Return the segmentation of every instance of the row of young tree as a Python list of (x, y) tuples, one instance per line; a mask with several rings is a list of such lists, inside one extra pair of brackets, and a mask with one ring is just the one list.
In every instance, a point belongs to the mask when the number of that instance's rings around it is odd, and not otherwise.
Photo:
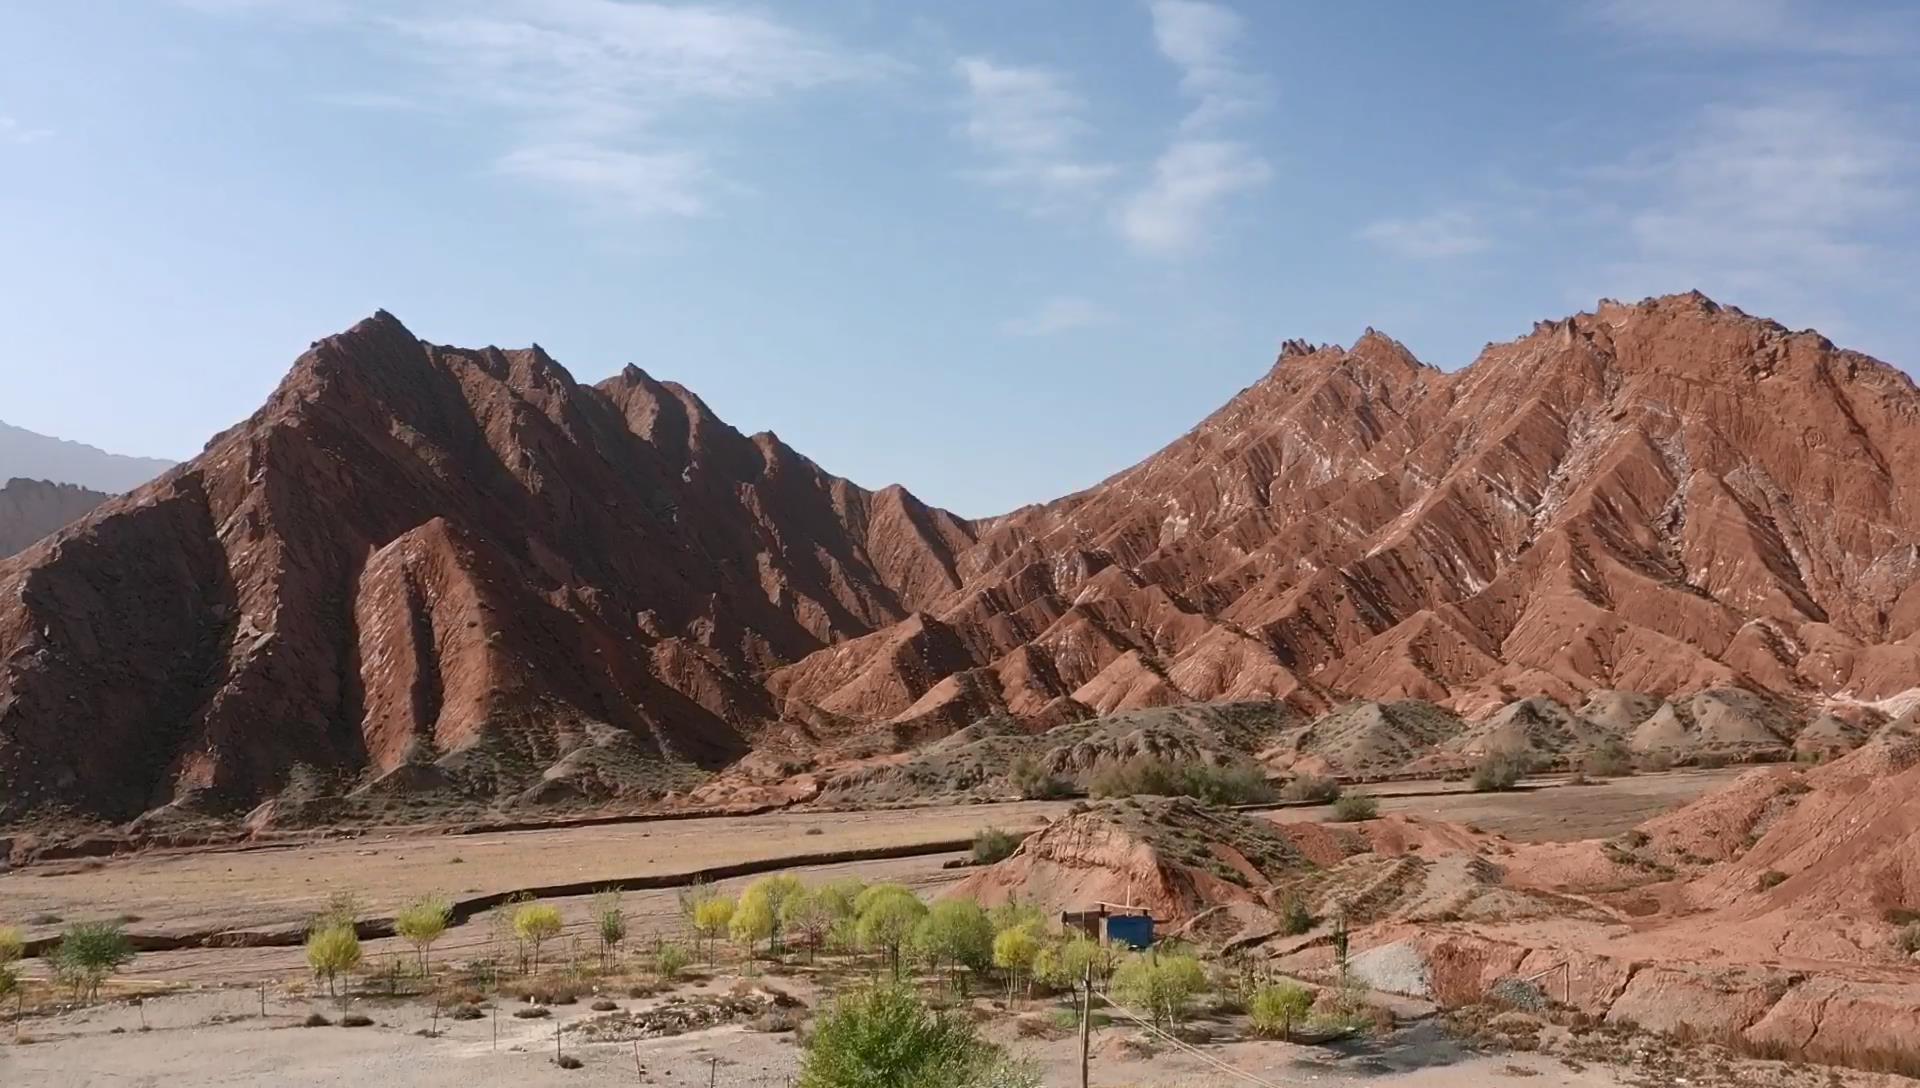
[[(136, 954), (122, 924), (116, 920), (76, 922), (68, 926), (47, 958), (57, 984), (67, 989), (75, 1002), (96, 999), (105, 980), (134, 960)], [(0, 999), (15, 994), (23, 984), (17, 964), (24, 956), (25, 942), (19, 929), (0, 925)]]

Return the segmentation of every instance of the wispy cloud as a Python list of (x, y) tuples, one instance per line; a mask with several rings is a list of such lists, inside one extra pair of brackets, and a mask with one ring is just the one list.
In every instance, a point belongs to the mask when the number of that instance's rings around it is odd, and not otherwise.
[(1743, 292), (1768, 305), (1790, 304), (1829, 293), (1837, 285), (1875, 281), (1893, 272), (1897, 255), (1886, 252), (1881, 243), (1893, 223), (1911, 223), (1920, 186), (1920, 145), (1910, 131), (1859, 104), (1821, 93), (1709, 107), (1685, 130), (1594, 176), (1595, 189), (1633, 210), (1624, 219), (1632, 253), (1614, 272), (1632, 282)]
[(1272, 178), (1272, 167), (1245, 142), (1200, 134), (1265, 105), (1268, 95), (1267, 80), (1243, 69), (1234, 52), (1245, 35), (1243, 19), (1230, 8), (1200, 0), (1154, 0), (1149, 4), (1155, 42), (1161, 53), (1181, 71), (1181, 92), (1195, 103), (1181, 124), (1181, 131), (1154, 163), (1150, 180), (1123, 202), (1115, 219), (1122, 238), (1138, 251), (1160, 257), (1182, 256), (1200, 249), (1211, 235), (1221, 207), (1234, 196), (1265, 186)]
[(1194, 251), (1209, 238), (1218, 206), (1233, 195), (1265, 185), (1273, 174), (1267, 163), (1243, 144), (1227, 141), (1182, 140), (1173, 144), (1156, 161), (1151, 182), (1122, 205), (1118, 222), (1123, 237), (1137, 249), (1154, 255), (1175, 256)]
[(1012, 192), (1029, 210), (1046, 214), (1073, 203), (1082, 203), (1114, 176), (1117, 167), (1085, 158), (1077, 148), (1088, 127), (1084, 117), (1085, 103), (1059, 74), (1043, 68), (1006, 65), (981, 57), (964, 57), (953, 66), (965, 87), (963, 129), (970, 143), (989, 163), (977, 173), (983, 181)]
[[(334, 0), (325, 6), (331, 21), (358, 30), (419, 66), (420, 85), (334, 98), (354, 108), (480, 111), (504, 120), (508, 138), (494, 165), (502, 173), (541, 184), (601, 206), (624, 208), (638, 215), (693, 215), (708, 212), (714, 172), (706, 128), (715, 108), (776, 101), (788, 95), (878, 77), (893, 70), (890, 61), (850, 50), (770, 14), (742, 8), (609, 0), (486, 0), (463, 4), (432, 0), (397, 6), (365, 0)], [(283, 0), (184, 0), (204, 10), (222, 14), (310, 20), (313, 14)]]
[(1014, 336), (1031, 337), (1049, 336), (1105, 323), (1111, 316), (1104, 308), (1089, 300), (1074, 296), (1058, 296), (1047, 300), (1032, 314), (1006, 321), (1001, 327), (1003, 333)]
[(1593, 19), (1654, 46), (1773, 51), (1798, 54), (1819, 53), (1861, 57), (1896, 53), (1914, 46), (1917, 23), (1913, 15), (1871, 14), (1843, 10), (1837, 5), (1796, 0), (1603, 0), (1586, 10)]
[(1394, 255), (1416, 259), (1436, 259), (1461, 256), (1488, 249), (1489, 239), (1477, 216), (1463, 209), (1445, 209), (1415, 218), (1387, 218), (1370, 223), (1359, 231), (1359, 237)]
[(1149, 5), (1155, 41), (1161, 53), (1182, 71), (1181, 90), (1197, 102), (1185, 123), (1188, 128), (1204, 127), (1256, 109), (1267, 103), (1271, 91), (1265, 78), (1244, 68), (1235, 54), (1238, 46), (1247, 36), (1243, 18), (1230, 8), (1200, 0), (1155, 0)]
[(53, 133), (52, 129), (31, 126), (10, 116), (0, 116), (0, 144), (13, 144), (17, 145), (33, 143), (50, 137)]

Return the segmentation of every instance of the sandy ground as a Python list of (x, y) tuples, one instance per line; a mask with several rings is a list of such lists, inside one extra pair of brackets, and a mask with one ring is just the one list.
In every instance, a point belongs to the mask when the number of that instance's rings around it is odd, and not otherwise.
[[(178, 1086), (249, 1085), (405, 1085), (426, 1088), (473, 1088), (480, 1085), (645, 1085), (702, 1088), (710, 1083), (743, 1088), (785, 1088), (799, 1073), (802, 1051), (791, 1034), (763, 1034), (735, 1024), (665, 1039), (633, 1043), (563, 1044), (585, 1067), (567, 1072), (552, 1064), (554, 1028), (594, 1016), (582, 1006), (566, 1007), (556, 1020), (519, 1020), (502, 1013), (496, 1050), (493, 1021), (443, 1022), (440, 1038), (421, 1037), (431, 1011), (415, 1003), (356, 1004), (376, 1022), (366, 1028), (302, 1028), (299, 1022), (312, 1010), (338, 1017), (331, 1003), (273, 998), (263, 1019), (254, 993), (229, 991), (150, 999), (143, 1008), (114, 1005), (27, 1023), (30, 1045), (0, 1045), (0, 1083), (61, 1088), (102, 1085)], [(1623, 1083), (1606, 1070), (1575, 1073), (1556, 1061), (1535, 1056), (1474, 1057), (1439, 1037), (1431, 1025), (1417, 1025), (1377, 1045), (1363, 1045), (1344, 1053), (1272, 1042), (1210, 1044), (1202, 1052), (1240, 1070), (1286, 1085), (1379, 1085), (1394, 1088), (1484, 1088), (1489, 1082), (1579, 1088)], [(1094, 1033), (1093, 1084), (1103, 1086), (1224, 1086), (1235, 1082), (1204, 1060), (1178, 1052), (1136, 1057), (1119, 1044), (1131, 1031), (1111, 1027)], [(1078, 1084), (1078, 1042), (1068, 1038), (1049, 1042), (1010, 1041), (1009, 1048), (1040, 1063), (1050, 1087)]]

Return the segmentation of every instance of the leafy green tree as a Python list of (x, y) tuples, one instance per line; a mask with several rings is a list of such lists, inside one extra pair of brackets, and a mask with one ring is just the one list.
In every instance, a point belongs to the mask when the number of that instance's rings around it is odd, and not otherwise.
[(1116, 946), (1098, 941), (1082, 933), (1074, 933), (1060, 949), (1061, 964), (1059, 968), (1068, 981), (1077, 984), (1082, 981), (1091, 966), (1093, 976), (1104, 986), (1114, 973), (1120, 958)]
[(866, 908), (860, 912), (856, 930), (859, 943), (869, 950), (883, 950), (888, 953), (894, 979), (899, 980), (901, 972), (901, 951), (929, 910), (920, 900), (902, 886), (894, 885), (895, 890), (876, 896), (862, 895), (867, 901)]
[(992, 963), (1007, 973), (1009, 1005), (1015, 1000), (1022, 973), (1030, 970), (1041, 948), (1040, 939), (1031, 927), (1017, 925), (998, 932), (992, 941)]
[(404, 907), (396, 916), (394, 924), (395, 932), (415, 948), (423, 977), (430, 975), (430, 947), (444, 935), (452, 920), (451, 904), (445, 897), (437, 894), (428, 894)]
[(1290, 1039), (1293, 1027), (1306, 1019), (1313, 1005), (1313, 995), (1305, 988), (1293, 982), (1262, 986), (1255, 991), (1248, 1005), (1252, 1029), (1256, 1034), (1266, 1038)]
[(769, 898), (764, 895), (743, 895), (729, 922), (729, 932), (734, 941), (744, 945), (749, 963), (753, 959), (755, 947), (760, 940), (771, 938), (777, 931), (777, 921)]
[(817, 1026), (801, 1074), (798, 1088), (1039, 1088), (1040, 1080), (1033, 1070), (1005, 1062), (994, 1048), (980, 1040), (969, 1018), (930, 1011), (911, 991), (894, 985), (858, 990), (839, 998)]
[(345, 1008), (345, 996), (338, 986), (339, 978), (356, 970), (362, 962), (362, 948), (356, 933), (350, 926), (334, 924), (310, 931), (305, 948), (308, 964), (315, 974), (326, 981), (330, 996), (340, 997), (343, 1012)]
[(976, 902), (964, 899), (946, 899), (935, 903), (916, 928), (912, 942), (915, 949), (934, 970), (952, 970), (954, 982), (959, 983), (962, 970), (982, 971), (991, 964), (993, 929), (986, 913)]
[(836, 925), (853, 914), (851, 902), (832, 885), (818, 885), (782, 902), (782, 924), (787, 931), (798, 935), (807, 945), (809, 962), (813, 959)]
[(595, 894), (592, 903), (592, 911), (599, 943), (603, 971), (609, 969), (618, 952), (618, 947), (626, 939), (628, 928), (620, 892), (612, 887)]
[(693, 921), (696, 935), (707, 942), (707, 952), (709, 967), (713, 963), (715, 945), (721, 936), (730, 932), (731, 922), (737, 908), (736, 902), (730, 898), (716, 895), (704, 899), (696, 906)]
[(134, 950), (119, 921), (76, 922), (68, 927), (55, 950), (54, 965), (58, 975), (72, 986), (76, 1000), (83, 994), (90, 999), (95, 998), (104, 979), (135, 958)]
[(527, 902), (517, 908), (513, 914), (515, 934), (530, 948), (530, 970), (537, 972), (539, 968), (541, 947), (548, 941), (559, 935), (563, 929), (563, 920), (557, 907), (536, 902)]
[(764, 907), (764, 917), (770, 920), (770, 929), (765, 935), (769, 941), (773, 952), (777, 954), (780, 950), (782, 914), (785, 903), (804, 894), (805, 888), (797, 876), (782, 873), (763, 877), (748, 885), (741, 898), (742, 912), (752, 912), (757, 919)]
[(1047, 921), (1046, 915), (1035, 905), (1014, 898), (992, 908), (989, 912), (989, 919), (996, 933), (1018, 927), (1026, 927), (1038, 934), (1046, 929)]
[(1147, 1011), (1158, 1026), (1176, 1028), (1194, 996), (1205, 989), (1207, 982), (1206, 972), (1198, 960), (1190, 955), (1175, 953), (1160, 953), (1152, 955), (1134, 955), (1121, 964), (1113, 977), (1113, 989), (1123, 1003)]
[(858, 891), (853, 900), (853, 906), (856, 916), (863, 915), (874, 902), (885, 897), (897, 895), (913, 896), (911, 889), (900, 883), (882, 882), (866, 886)]
[(687, 965), (691, 958), (686, 948), (678, 942), (667, 942), (660, 945), (654, 955), (654, 968), (657, 975), (662, 981), (673, 981)]

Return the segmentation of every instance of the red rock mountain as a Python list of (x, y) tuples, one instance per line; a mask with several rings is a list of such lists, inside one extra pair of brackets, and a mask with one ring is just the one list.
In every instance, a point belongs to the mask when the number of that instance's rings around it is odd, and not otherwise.
[(1688, 294), (1548, 322), (1448, 374), (1371, 330), (1349, 349), (1289, 343), (1270, 372), (1173, 445), (1088, 491), (977, 523), (928, 507), (897, 487), (872, 493), (826, 473), (770, 435), (740, 436), (686, 390), (631, 370), (583, 387), (539, 349), (470, 351), (422, 344), (385, 313), (313, 346), (262, 410), (185, 465), (0, 566), (0, 816), (57, 805), (119, 818), (176, 800), (225, 809), (273, 794), (298, 765), (508, 797), (532, 787), (615, 789), (640, 766), (725, 763), (777, 722), (788, 740), (821, 742), (883, 726), (912, 741), (1000, 709), (1039, 722), (1190, 700), (1281, 698), (1312, 708), (1344, 695), (1427, 698), (1473, 712), (1530, 693), (1572, 699), (1600, 687), (1670, 695), (1720, 685), (1876, 700), (1920, 683), (1920, 394), (1902, 373), (1869, 358)]
[(15, 553), (89, 512), (110, 496), (76, 485), (28, 479), (13, 478), (0, 487), (0, 560)]

